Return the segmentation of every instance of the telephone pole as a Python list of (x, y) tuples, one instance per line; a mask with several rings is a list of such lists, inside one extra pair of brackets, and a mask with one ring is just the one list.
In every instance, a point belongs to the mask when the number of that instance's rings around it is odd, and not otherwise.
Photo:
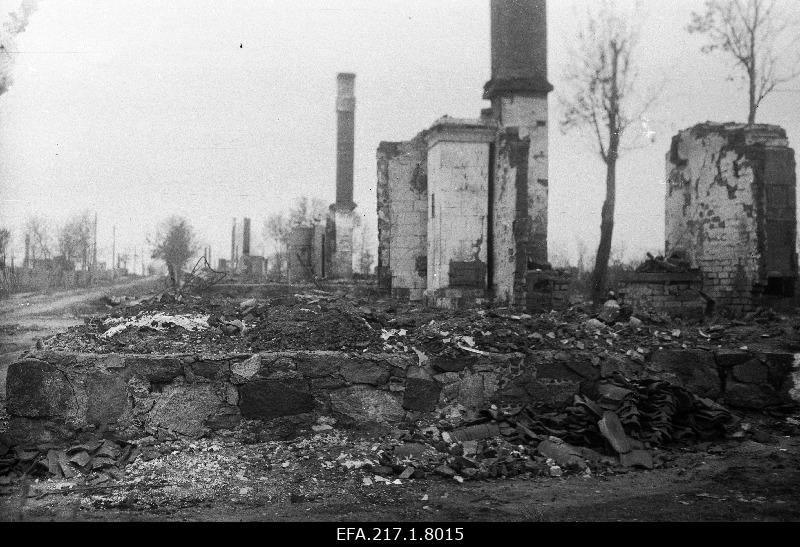
[(112, 279), (116, 279), (116, 227), (114, 224), (112, 231), (112, 265), (111, 263), (112, 269)]

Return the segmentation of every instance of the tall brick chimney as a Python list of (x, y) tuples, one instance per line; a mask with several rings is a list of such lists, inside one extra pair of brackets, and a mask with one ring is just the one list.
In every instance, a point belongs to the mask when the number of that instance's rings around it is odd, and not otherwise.
[(336, 207), (340, 210), (352, 211), (355, 207), (353, 200), (354, 154), (354, 136), (355, 102), (354, 90), (355, 74), (349, 73), (339, 73), (337, 79), (338, 84), (337, 101), (337, 159), (336, 182)]
[(546, 0), (491, 0), (491, 80), (484, 86), (484, 99), (494, 100), (498, 95), (511, 94), (546, 94), (554, 89), (547, 79), (547, 45)]

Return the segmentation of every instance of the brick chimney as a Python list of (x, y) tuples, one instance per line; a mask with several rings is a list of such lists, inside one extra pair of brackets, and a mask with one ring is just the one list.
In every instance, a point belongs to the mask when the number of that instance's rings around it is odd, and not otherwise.
[(354, 90), (355, 74), (349, 73), (339, 73), (337, 79), (338, 87), (336, 108), (337, 112), (337, 159), (336, 182), (336, 208), (340, 210), (352, 211), (355, 207), (353, 200), (354, 154), (354, 136), (355, 102)]
[(554, 89), (547, 79), (547, 43), (546, 0), (491, 0), (491, 80), (484, 86), (484, 99), (494, 100), (498, 95), (517, 94), (546, 94)]

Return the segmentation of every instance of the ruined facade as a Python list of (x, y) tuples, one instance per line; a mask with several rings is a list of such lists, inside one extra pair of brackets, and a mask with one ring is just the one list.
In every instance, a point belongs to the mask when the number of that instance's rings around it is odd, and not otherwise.
[(785, 131), (778, 126), (704, 123), (680, 132), (674, 139), (667, 159), (666, 234), (666, 253), (684, 258), (702, 272), (702, 290), (719, 306), (736, 311), (745, 311), (760, 305), (777, 304), (794, 298), (798, 271), (796, 248), (796, 181), (794, 152), (788, 145)]
[(379, 245), (378, 270), (380, 286), (394, 295), (419, 300), (424, 297), (433, 305), (451, 307), (466, 299), (472, 301), (491, 297), (500, 302), (521, 305), (525, 303), (528, 270), (547, 269), (548, 93), (553, 89), (547, 80), (546, 1), (491, 0), (492, 74), (483, 95), (492, 105), (477, 119), (460, 119), (444, 116), (409, 142), (382, 142), (377, 153)]

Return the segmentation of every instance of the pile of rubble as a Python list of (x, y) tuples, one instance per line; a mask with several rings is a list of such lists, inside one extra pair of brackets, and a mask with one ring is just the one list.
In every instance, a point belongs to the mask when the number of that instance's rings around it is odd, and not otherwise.
[[(630, 310), (611, 299), (597, 314), (590, 314), (579, 307), (534, 316), (501, 310), (447, 311), (422, 310), (409, 306), (401, 308), (386, 302), (369, 305), (316, 291), (311, 293), (271, 299), (250, 299), (239, 301), (228, 298), (165, 294), (118, 309), (107, 316), (88, 319), (85, 324), (41, 342), (46, 349), (92, 353), (241, 353), (300, 349), (363, 352), (413, 353), (417, 350), (433, 356), (466, 356), (472, 353), (529, 353), (541, 350), (594, 350), (598, 348), (625, 353), (638, 347), (673, 345), (684, 347), (701, 347), (706, 344), (763, 342), (765, 338), (783, 337), (798, 342), (800, 338), (799, 326), (771, 312), (760, 310), (740, 319), (697, 329), (674, 323), (665, 315), (641, 313), (633, 317)], [(679, 332), (681, 336), (664, 337), (663, 333)]]

